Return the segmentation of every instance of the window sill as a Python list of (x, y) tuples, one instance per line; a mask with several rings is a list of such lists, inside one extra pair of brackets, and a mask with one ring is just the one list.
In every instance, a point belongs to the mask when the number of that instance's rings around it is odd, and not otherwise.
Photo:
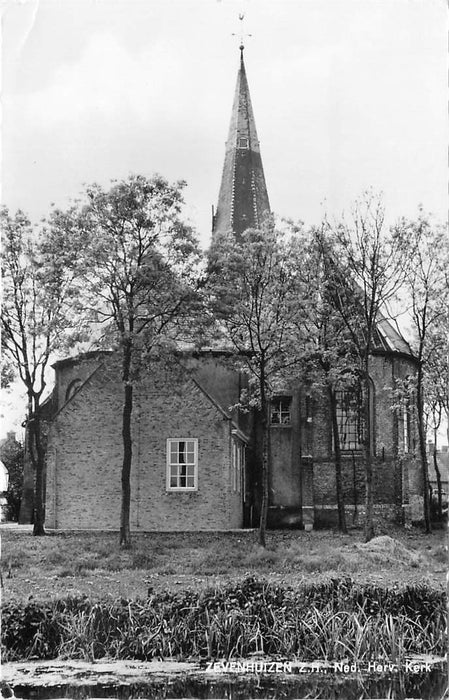
[(189, 493), (192, 494), (198, 493), (198, 489), (197, 487), (195, 488), (176, 488), (166, 489), (166, 493), (171, 494)]

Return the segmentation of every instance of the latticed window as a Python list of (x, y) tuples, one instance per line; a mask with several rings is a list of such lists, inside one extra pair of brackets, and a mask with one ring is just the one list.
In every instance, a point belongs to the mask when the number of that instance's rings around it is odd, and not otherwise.
[(362, 397), (360, 389), (353, 391), (336, 390), (336, 407), (338, 430), (341, 450), (358, 450), (362, 449), (366, 431), (362, 414)]
[(287, 425), (291, 424), (291, 397), (279, 397), (281, 398), (276, 398), (271, 401), (271, 424), (276, 425)]
[(198, 439), (167, 439), (167, 490), (197, 490), (198, 466)]

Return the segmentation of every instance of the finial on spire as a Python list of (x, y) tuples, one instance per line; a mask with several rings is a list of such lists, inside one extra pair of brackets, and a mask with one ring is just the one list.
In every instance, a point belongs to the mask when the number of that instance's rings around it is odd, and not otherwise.
[[(240, 50), (241, 57), (241, 61), (243, 61), (244, 41), (244, 37), (252, 37), (252, 34), (245, 34), (243, 30), (243, 24), (241, 24), (240, 27), (240, 31), (237, 33), (232, 33), (232, 36), (239, 36), (240, 42), (239, 48)], [(243, 23), (243, 21), (245, 17), (245, 13), (239, 13), (239, 21)]]

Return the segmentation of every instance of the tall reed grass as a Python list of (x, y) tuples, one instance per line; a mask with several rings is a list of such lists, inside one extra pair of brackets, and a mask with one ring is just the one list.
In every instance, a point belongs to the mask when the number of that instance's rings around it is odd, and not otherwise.
[(359, 661), (374, 659), (400, 662), (404, 656), (412, 654), (445, 654), (445, 593), (425, 585), (387, 588), (357, 584), (349, 578), (333, 579), (318, 585), (308, 585), (298, 590), (282, 587), (249, 577), (240, 583), (201, 592), (191, 590), (176, 594), (165, 593), (142, 600), (92, 601), (87, 598), (68, 598), (47, 602), (9, 603), (3, 608), (2, 642), (4, 662), (14, 660), (64, 658), (93, 660), (100, 658), (149, 660), (155, 658), (187, 659), (244, 657), (256, 653), (310, 661), (317, 659)]

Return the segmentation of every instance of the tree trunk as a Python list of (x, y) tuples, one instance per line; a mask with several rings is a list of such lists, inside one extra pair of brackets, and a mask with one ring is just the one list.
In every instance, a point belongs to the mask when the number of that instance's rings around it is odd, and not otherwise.
[(352, 461), (353, 477), (353, 497), (354, 503), (353, 520), (353, 524), (355, 524), (357, 520), (358, 512), (358, 504), (357, 481), (357, 477), (356, 460), (355, 455), (353, 449), (351, 452)]
[(365, 475), (365, 542), (369, 542), (375, 535), (374, 520), (373, 497), (373, 468), (371, 448), (370, 392), (370, 381), (367, 363), (363, 372), (362, 385), (362, 412), (365, 432), (363, 444), (364, 451)]
[(34, 474), (33, 523), (33, 536), (45, 536), (44, 522), (45, 520), (44, 497), (44, 481), (45, 457), (41, 441), (40, 418), (40, 410), (39, 397), (30, 391), (28, 395), (28, 420), (27, 424), (28, 450), (29, 456)]
[(28, 396), (28, 408), (27, 413), (28, 417), (27, 422), (26, 437), (24, 449), (24, 463), (23, 482), (22, 497), (20, 505), (19, 524), (28, 524), (33, 523), (34, 517), (35, 481), (35, 469), (33, 457), (33, 442), (31, 432), (31, 421), (33, 413), (33, 408), (32, 397)]
[(365, 449), (365, 478), (366, 496), (365, 507), (366, 511), (365, 520), (365, 542), (369, 542), (375, 535), (373, 504), (373, 470), (371, 452)]
[(440, 469), (438, 465), (437, 452), (435, 447), (433, 453), (433, 464), (437, 478), (438, 503), (438, 520), (442, 520), (443, 516), (443, 497), (441, 481), (441, 474)]
[(449, 446), (449, 383), (448, 381), (448, 386), (447, 405), (448, 407), (446, 411), (446, 415), (447, 433), (447, 443)]
[(133, 402), (133, 386), (130, 380), (130, 374), (132, 350), (132, 343), (129, 339), (124, 346), (123, 364), (124, 397), (122, 431), (123, 445), (123, 457), (121, 481), (122, 489), (121, 514), (120, 525), (120, 546), (124, 548), (131, 548), (130, 520), (130, 478), (132, 458), (132, 448), (131, 421)]
[(430, 509), (429, 486), (429, 476), (427, 455), (426, 446), (426, 438), (424, 424), (423, 387), (422, 384), (422, 368), (421, 363), (418, 368), (416, 393), (417, 401), (418, 432), (423, 481), (424, 515), (425, 533), (430, 534), (432, 530), (431, 525)]
[(269, 474), (270, 452), (270, 424), (268, 418), (268, 413), (269, 407), (267, 402), (264, 398), (262, 401), (262, 452), (262, 494), (260, 518), (259, 529), (259, 543), (262, 547), (266, 547), (266, 537), (265, 537), (267, 521), (269, 500)]
[(45, 515), (45, 504), (44, 506), (45, 496), (44, 490), (45, 482), (45, 456), (42, 444), (41, 426), (40, 419), (40, 408), (39, 401), (36, 397), (34, 405), (34, 417), (32, 421), (32, 431), (36, 458), (35, 467), (36, 467), (34, 520), (33, 531), (33, 535), (38, 536), (42, 536), (46, 534), (44, 529)]
[(433, 462), (434, 468), (436, 475), (437, 482), (438, 504), (438, 518), (441, 522), (442, 518), (442, 491), (441, 474), (438, 463), (437, 454), (437, 431), (435, 428), (434, 435)]
[(343, 533), (347, 533), (347, 529), (345, 513), (345, 508), (342, 483), (342, 476), (341, 453), (337, 416), (337, 407), (335, 391), (330, 384), (328, 386), (330, 404), (333, 436), (335, 460), (336, 492), (338, 515), (338, 522), (339, 528)]

